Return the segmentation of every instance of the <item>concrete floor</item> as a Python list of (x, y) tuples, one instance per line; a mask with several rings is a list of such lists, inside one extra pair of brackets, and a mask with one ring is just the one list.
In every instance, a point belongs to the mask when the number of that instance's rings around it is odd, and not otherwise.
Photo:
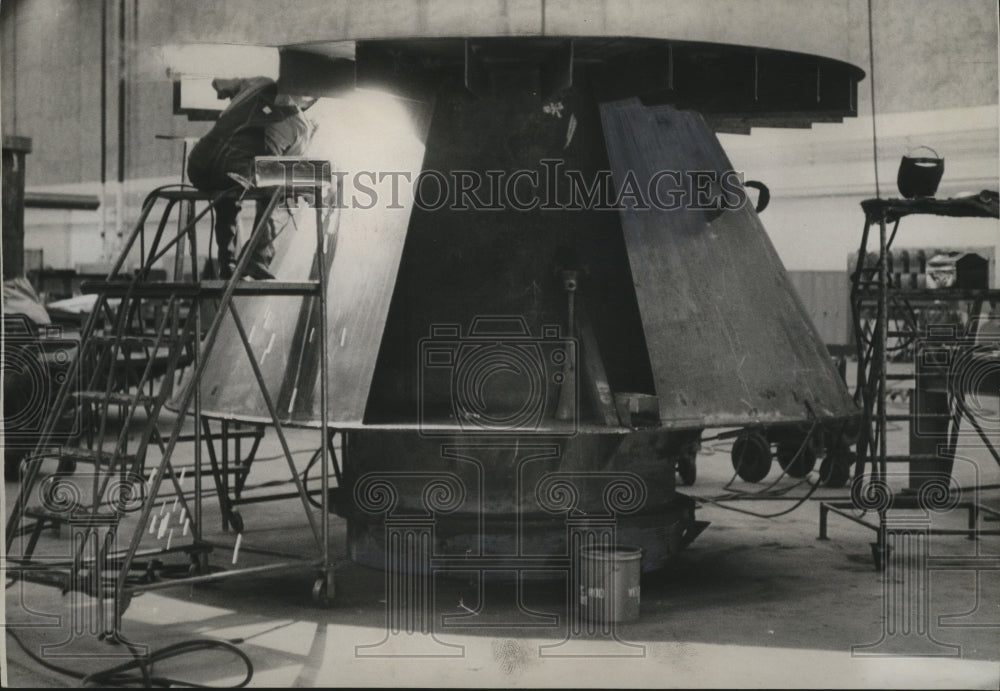
[[(155, 648), (192, 638), (236, 640), (254, 663), (253, 685), (296, 686), (366, 685), (395, 686), (724, 687), (997, 688), (1000, 681), (1000, 571), (938, 570), (927, 572), (910, 565), (888, 586), (873, 567), (869, 546), (875, 533), (840, 517), (830, 516), (830, 540), (818, 541), (818, 499), (847, 498), (847, 491), (823, 489), (793, 512), (771, 519), (743, 515), (704, 501), (697, 516), (712, 523), (671, 569), (643, 577), (641, 620), (617, 626), (617, 640), (592, 637), (559, 646), (568, 633), (564, 582), (528, 582), (521, 598), (526, 608), (555, 615), (555, 624), (526, 627), (512, 587), (501, 583), (489, 589), (490, 605), (477, 615), (482, 596), (478, 584), (464, 579), (440, 578), (434, 583), (434, 638), (417, 633), (387, 640), (385, 574), (344, 561), (338, 566), (336, 603), (329, 609), (317, 608), (310, 599), (313, 571), (307, 566), (278, 574), (236, 577), (213, 585), (188, 585), (136, 595), (125, 615), (124, 632), (131, 641)], [(31, 649), (70, 640), (56, 663), (91, 671), (121, 663), (122, 647), (70, 635), (74, 599), (46, 586), (19, 583), (6, 589), (6, 618)], [(261, 546), (310, 553), (310, 541), (301, 505), (293, 500), (242, 507), (246, 523), (242, 547)], [(230, 656), (218, 652), (195, 654), (157, 665), (156, 673), (216, 685), (238, 680), (243, 672)], [(970, 488), (1000, 484), (1000, 471), (983, 449), (972, 443), (954, 472), (967, 497), (1000, 510), (1000, 490)], [(732, 475), (727, 441), (706, 443), (699, 457), (699, 480), (686, 493), (704, 498), (719, 496)], [(883, 640), (885, 587), (898, 594), (911, 586), (926, 607), (917, 611), (909, 636), (890, 636), (879, 649), (853, 649)], [(71, 685), (73, 681), (34, 664), (7, 636), (9, 686)], [(931, 555), (998, 555), (999, 537), (933, 536), (929, 547)], [(317, 445), (316, 432), (295, 430), (289, 439), (302, 468)], [(766, 514), (788, 509), (794, 502), (758, 499), (726, 503), (737, 508)], [(287, 477), (287, 465), (278, 460), (258, 463), (250, 484)], [(933, 527), (964, 528), (965, 515), (956, 510), (933, 515)], [(231, 544), (233, 536), (220, 534), (218, 509), (207, 500), (206, 529)], [(345, 526), (339, 518), (332, 522), (336, 555), (344, 554)], [(272, 433), (265, 441), (259, 456), (273, 456), (280, 450)], [(58, 550), (62, 545), (52, 533), (45, 533), (42, 550)], [(212, 557), (213, 564), (228, 565), (233, 554), (219, 549)], [(733, 488), (755, 493), (767, 486), (734, 481)], [(147, 534), (142, 547), (155, 549), (166, 541)], [(239, 566), (268, 562), (242, 552)], [(191, 462), (192, 448), (179, 446), (179, 462)], [(431, 657), (402, 657), (416, 645)], [(905, 430), (895, 429), (892, 441), (905, 445)], [(788, 497), (803, 496), (805, 485), (789, 490)], [(981, 528), (996, 530), (1000, 523), (981, 521)], [(17, 487), (6, 486), (7, 507)], [(786, 477), (775, 488), (795, 484)], [(468, 614), (456, 622), (443, 616)], [(777, 464), (765, 484), (778, 475)], [(187, 540), (177, 534), (174, 547)]]

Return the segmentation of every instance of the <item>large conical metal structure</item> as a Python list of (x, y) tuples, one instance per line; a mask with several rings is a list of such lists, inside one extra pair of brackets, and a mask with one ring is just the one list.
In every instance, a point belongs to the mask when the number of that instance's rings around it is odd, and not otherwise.
[[(343, 185), (341, 206), (330, 223), (328, 308), (329, 420), (319, 419), (314, 303), (308, 298), (270, 297), (239, 304), (254, 350), (285, 422), (349, 430), (345, 481), (352, 492), (372, 471), (401, 475), (434, 471), (457, 477), (464, 490), (450, 509), (454, 528), (439, 533), (441, 549), (517, 555), (529, 539), (539, 551), (564, 549), (562, 528), (537, 490), (555, 472), (585, 473), (573, 511), (607, 511), (606, 487), (587, 484), (603, 471), (640, 479), (643, 508), (619, 521), (620, 533), (647, 548), (646, 569), (660, 565), (692, 536), (693, 510), (674, 490), (674, 463), (690, 451), (705, 427), (792, 424), (845, 419), (856, 413), (852, 402), (719, 142), (715, 130), (744, 131), (756, 123), (798, 127), (853, 115), (860, 69), (825, 58), (731, 46), (636, 39), (548, 37), (357, 42), (352, 71), (335, 59), (315, 113), (321, 127), (312, 156), (330, 159)], [(222, 331), (201, 386), (203, 412), (232, 419), (267, 420), (269, 416), (249, 374), (240, 372), (242, 343)], [(312, 264), (312, 214), (290, 206), (282, 212), (276, 272), (279, 279), (305, 280)], [(352, 554), (361, 561), (385, 565), (382, 521), (348, 490), (340, 508), (351, 520)], [(419, 505), (426, 498), (417, 486), (399, 490), (398, 506)], [(293, 84), (298, 51), (285, 53), (285, 78)]]

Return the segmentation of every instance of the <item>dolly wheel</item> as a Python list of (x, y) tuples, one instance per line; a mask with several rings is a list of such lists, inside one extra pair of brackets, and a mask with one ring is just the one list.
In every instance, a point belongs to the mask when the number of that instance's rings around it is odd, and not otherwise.
[(798, 453), (803, 441), (799, 440), (794, 442), (782, 442), (778, 444), (777, 455), (778, 463), (791, 478), (803, 478), (815, 468), (817, 457), (812, 445), (807, 443), (803, 449)]
[(312, 598), (315, 604), (321, 607), (328, 607), (332, 605), (335, 594), (334, 574), (330, 572), (326, 574), (320, 574), (314, 582), (312, 590)]
[(738, 437), (732, 447), (731, 458), (732, 464), (739, 477), (747, 482), (755, 483), (764, 479), (770, 471), (772, 461), (770, 445), (765, 437), (759, 433), (751, 433)]
[(820, 466), (820, 480), (824, 486), (832, 488), (841, 488), (848, 482), (851, 467), (856, 461), (856, 454), (848, 449), (835, 449), (829, 451)]
[(697, 473), (696, 459), (693, 457), (686, 457), (679, 460), (677, 464), (677, 471), (681, 479), (683, 485), (687, 486), (691, 486), (695, 484)]

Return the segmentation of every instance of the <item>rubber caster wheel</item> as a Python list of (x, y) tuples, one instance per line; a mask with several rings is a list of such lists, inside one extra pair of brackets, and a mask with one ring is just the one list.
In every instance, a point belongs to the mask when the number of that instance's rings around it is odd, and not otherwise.
[(808, 475), (815, 467), (817, 459), (815, 451), (809, 443), (798, 453), (803, 444), (801, 440), (797, 442), (785, 442), (779, 443), (777, 451), (777, 459), (780, 466), (791, 478), (802, 478)]
[(732, 446), (731, 459), (732, 465), (738, 476), (746, 482), (755, 483), (764, 479), (770, 471), (772, 460), (770, 445), (765, 437), (757, 432), (738, 437)]
[(320, 607), (330, 607), (333, 603), (335, 592), (335, 587), (333, 574), (318, 576), (313, 585), (311, 594), (314, 604)]
[(162, 579), (164, 566), (162, 562), (156, 559), (152, 559), (147, 565), (145, 572), (145, 578), (147, 583), (154, 583)]
[(827, 454), (820, 466), (820, 481), (825, 487), (836, 488), (841, 488), (845, 486), (850, 476), (850, 470), (856, 459), (856, 454), (850, 451), (834, 450)]
[(682, 484), (686, 486), (690, 486), (694, 485), (697, 477), (697, 471), (696, 460), (693, 458), (686, 458), (678, 461), (677, 468), (677, 473), (679, 474)]
[(235, 533), (239, 534), (243, 532), (245, 526), (244, 521), (239, 511), (232, 511), (229, 516), (229, 523)]
[(187, 575), (191, 577), (206, 575), (210, 572), (208, 554), (202, 553), (191, 553), (189, 556), (190, 563), (187, 569)]

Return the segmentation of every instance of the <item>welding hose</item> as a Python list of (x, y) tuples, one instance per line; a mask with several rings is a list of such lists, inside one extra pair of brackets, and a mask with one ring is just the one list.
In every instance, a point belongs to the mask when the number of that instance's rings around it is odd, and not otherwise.
[(815, 484), (810, 483), (810, 490), (792, 506), (788, 508), (778, 512), (770, 514), (764, 514), (723, 504), (721, 501), (711, 498), (705, 498), (691, 495), (693, 499), (705, 503), (711, 504), (720, 508), (760, 518), (771, 519), (785, 515), (795, 510), (808, 500), (821, 484), (818, 480)]
[[(322, 503), (314, 498), (309, 493), (309, 474), (315, 464), (320, 460), (322, 449), (317, 449), (306, 466), (301, 475), (304, 493), (309, 503), (316, 508), (322, 509)], [(333, 488), (328, 489), (330, 500), (328, 503), (328, 513), (335, 513), (336, 511), (333, 500)]]
[[(30, 658), (47, 669), (72, 678), (80, 680), (81, 686), (94, 685), (102, 687), (119, 687), (134, 686), (140, 683), (144, 688), (178, 686), (194, 688), (243, 688), (253, 679), (253, 666), (249, 657), (231, 642), (218, 640), (192, 640), (169, 645), (145, 656), (139, 653), (135, 645), (121, 638), (117, 640), (127, 646), (133, 657), (133, 660), (99, 671), (87, 674), (56, 665), (32, 652), (12, 629), (8, 628), (7, 632)], [(227, 687), (217, 687), (166, 677), (154, 676), (152, 672), (155, 663), (186, 654), (213, 649), (232, 653), (244, 663), (247, 675), (240, 682)]]

